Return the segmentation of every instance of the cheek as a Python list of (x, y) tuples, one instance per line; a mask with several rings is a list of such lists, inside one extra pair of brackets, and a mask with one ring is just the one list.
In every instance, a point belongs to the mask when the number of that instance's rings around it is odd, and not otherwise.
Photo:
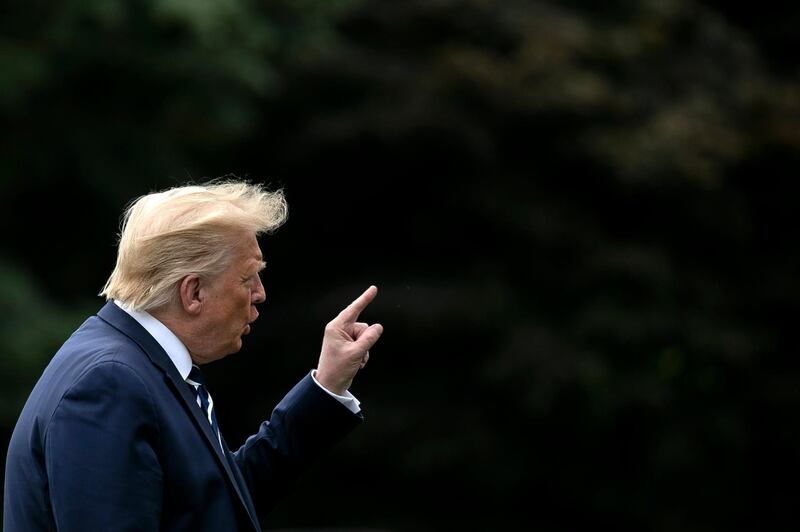
[(247, 292), (238, 295), (236, 301), (236, 316), (245, 316), (245, 320), (250, 314), (252, 304), (252, 300), (250, 291), (248, 290)]

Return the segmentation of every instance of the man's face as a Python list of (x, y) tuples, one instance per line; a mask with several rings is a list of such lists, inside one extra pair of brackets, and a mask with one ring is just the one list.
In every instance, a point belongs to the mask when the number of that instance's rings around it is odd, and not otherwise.
[(265, 301), (265, 291), (259, 274), (265, 265), (257, 240), (253, 233), (242, 238), (235, 250), (233, 259), (229, 267), (215, 279), (206, 280), (201, 290), (203, 301), (203, 307), (195, 337), (197, 341), (192, 353), (193, 357), (204, 362), (209, 362), (239, 351), (242, 346), (242, 336), (250, 333), (250, 325), (259, 315), (255, 305)]

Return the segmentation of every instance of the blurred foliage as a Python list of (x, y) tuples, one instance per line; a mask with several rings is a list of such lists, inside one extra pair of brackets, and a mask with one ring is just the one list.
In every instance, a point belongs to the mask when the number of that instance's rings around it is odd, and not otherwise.
[(291, 2), (141, 0), (98, 4), (29, 2), (7, 5), (0, 19), (0, 211), (4, 228), (27, 227), (44, 216), (55, 223), (37, 240), (27, 231), (8, 231), (0, 277), (0, 303), (13, 318), (3, 330), (4, 425), (8, 426), (33, 378), (75, 320), (60, 308), (97, 293), (113, 263), (114, 230), (125, 201), (156, 187), (231, 172), (285, 186), (291, 208), (290, 222), (266, 242), (268, 304), (244, 352), (209, 368), (227, 440), (240, 441), (293, 382), (314, 364), (324, 323), (370, 282), (382, 290), (365, 319), (382, 321), (387, 331), (353, 390), (362, 401), (368, 422), (310, 474), (275, 512), (271, 526), (371, 526), (391, 529), (482, 530), (499, 528), (681, 530), (782, 529), (793, 517), (797, 488), (777, 488), (797, 471), (800, 448), (798, 366), (790, 339), (800, 290), (793, 225), (800, 146), (800, 85), (793, 53), (798, 11), (758, 6), (758, 13), (725, 3), (672, 0), (585, 2), (450, 0)]
[(0, 343), (4, 353), (0, 360), (0, 375), (2, 379), (0, 390), (0, 426), (7, 430), (13, 427), (31, 387), (52, 355), (77, 326), (86, 318), (89, 308), (77, 308), (66, 311), (60, 309), (55, 302), (49, 301), (39, 289), (35, 280), (31, 279), (20, 269), (0, 258), (0, 310), (4, 317), (0, 325)]
[(71, 179), (89, 183), (115, 198), (122, 182), (122, 198), (138, 190), (143, 176), (162, 175), (165, 168), (197, 169), (186, 162), (204, 160), (203, 154), (223, 149), (250, 132), (260, 113), (259, 102), (282, 83), (275, 66), (312, 50), (326, 47), (334, 37), (325, 21), (344, 7), (346, 2), (291, 2), (147, 0), (108, 2), (16, 2), (2, 18), (0, 101), (3, 127), (2, 176), (49, 176), (50, 181)]

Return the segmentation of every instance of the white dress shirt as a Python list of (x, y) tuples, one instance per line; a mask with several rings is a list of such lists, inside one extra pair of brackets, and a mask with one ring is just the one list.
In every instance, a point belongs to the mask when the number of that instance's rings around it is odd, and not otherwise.
[[(180, 374), (182, 379), (186, 380), (192, 368), (192, 361), (188, 350), (178, 337), (160, 321), (147, 312), (131, 310), (120, 301), (114, 300), (115, 304), (127, 313), (141, 325), (158, 343), (164, 350)], [(328, 390), (317, 381), (315, 368), (311, 373), (312, 379), (320, 388), (340, 402), (354, 414), (360, 412), (360, 402), (349, 391), (345, 391), (345, 395), (338, 395)]]

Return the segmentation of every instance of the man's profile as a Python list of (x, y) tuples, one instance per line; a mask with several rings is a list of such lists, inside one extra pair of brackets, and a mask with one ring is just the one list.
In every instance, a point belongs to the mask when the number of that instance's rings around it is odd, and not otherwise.
[(275, 230), (285, 221), (287, 209), (284, 195), (247, 182), (217, 181), (202, 185), (178, 187), (140, 197), (125, 211), (115, 267), (101, 293), (108, 302), (76, 330), (54, 356), (30, 394), (11, 437), (6, 464), (4, 512), (4, 531), (261, 530), (266, 514), (305, 467), (362, 422), (359, 403), (347, 390), (383, 331), (381, 324), (360, 323), (357, 318), (378, 292), (373, 285), (326, 325), (317, 367), (296, 384), (254, 434), (239, 447), (229, 448), (218, 426), (213, 401), (202, 376), (201, 366), (239, 351), (267, 295), (259, 275), (265, 264), (257, 237)]

